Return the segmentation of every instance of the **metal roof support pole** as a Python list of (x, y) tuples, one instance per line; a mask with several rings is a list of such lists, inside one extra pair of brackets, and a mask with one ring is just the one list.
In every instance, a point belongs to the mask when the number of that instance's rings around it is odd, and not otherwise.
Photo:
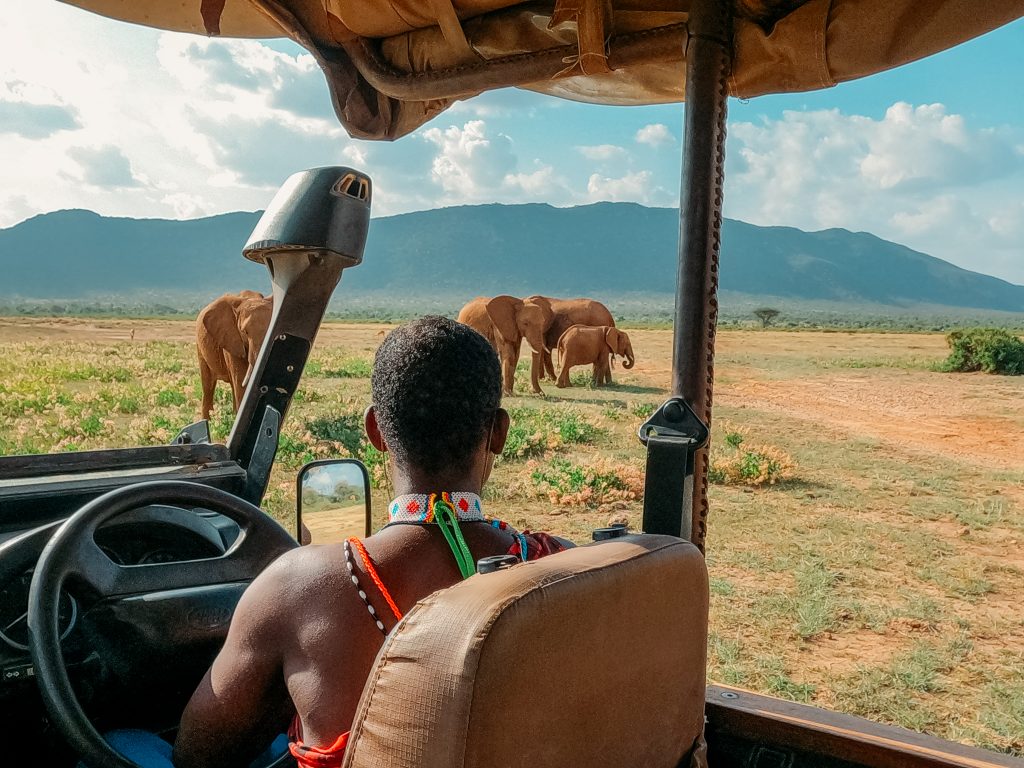
[[(690, 7), (689, 32), (686, 55), (686, 81), (680, 216), (679, 259), (675, 313), (673, 360), (673, 395), (682, 398), (705, 425), (711, 425), (714, 347), (718, 309), (717, 292), (722, 212), (728, 79), (731, 64), (732, 30), (731, 3), (727, 0), (694, 0)], [(680, 529), (685, 537), (689, 523), (689, 537), (703, 552), (708, 510), (707, 488), (708, 448), (704, 447), (695, 452), (692, 483), (686, 483), (684, 497), (678, 501), (683, 519), (689, 511), (691, 520), (680, 519)]]

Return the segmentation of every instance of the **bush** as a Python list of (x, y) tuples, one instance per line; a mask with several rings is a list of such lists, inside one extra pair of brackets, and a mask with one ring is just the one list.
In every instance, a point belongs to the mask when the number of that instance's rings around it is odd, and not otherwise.
[(582, 414), (575, 410), (563, 410), (551, 408), (541, 410), (528, 407), (510, 408), (511, 425), (502, 457), (507, 460), (530, 458), (542, 455), (563, 445), (578, 444), (592, 444), (602, 430), (595, 425), (588, 422)]
[(334, 418), (323, 417), (306, 422), (306, 428), (313, 437), (321, 441), (328, 441), (341, 444), (351, 456), (358, 457), (360, 452), (362, 443), (366, 440), (364, 431), (362, 418), (361, 414), (347, 413)]
[(776, 447), (768, 445), (744, 445), (744, 435), (734, 430), (728, 430), (724, 436), (727, 452), (725, 456), (718, 455), (712, 456), (708, 471), (709, 481), (716, 484), (750, 485), (754, 486), (773, 485), (792, 476), (795, 464), (790, 456)]
[(949, 357), (941, 366), (941, 370), (948, 372), (967, 372), (982, 371), (988, 373), (1011, 375), (1024, 375), (1024, 341), (1007, 330), (995, 328), (974, 328), (950, 332), (946, 338), (951, 350)]
[(599, 507), (603, 505), (635, 500), (642, 497), (644, 481), (643, 469), (632, 465), (601, 459), (584, 465), (576, 464), (566, 459), (556, 457), (544, 466), (532, 461), (529, 465), (531, 479), (539, 495), (547, 497), (552, 503), (562, 506), (576, 506)]

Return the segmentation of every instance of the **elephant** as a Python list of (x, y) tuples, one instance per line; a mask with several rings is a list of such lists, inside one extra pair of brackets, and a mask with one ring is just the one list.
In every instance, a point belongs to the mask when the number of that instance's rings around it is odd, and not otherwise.
[(593, 381), (595, 387), (610, 382), (610, 370), (609, 365), (616, 355), (624, 357), (623, 368), (630, 369), (634, 366), (635, 358), (630, 339), (626, 333), (612, 326), (595, 326), (573, 325), (561, 336), (556, 345), (561, 369), (556, 385), (561, 388), (570, 386), (569, 373), (571, 367), (593, 363)]
[(225, 381), (232, 387), (233, 405), (236, 413), (241, 401), (246, 381), (255, 363), (270, 324), (274, 300), (254, 291), (242, 291), (237, 294), (226, 294), (214, 300), (199, 313), (196, 324), (198, 357), (202, 387), (202, 418), (209, 419), (213, 404), (214, 391), (217, 381)]
[[(542, 296), (521, 299), (506, 294), (490, 298), (480, 296), (466, 304), (456, 319), (480, 332), (494, 347), (501, 361), (503, 376), (503, 393), (512, 395), (516, 368), (520, 355), (521, 342), (525, 338), (536, 354), (545, 353), (545, 333), (552, 323), (553, 315), (550, 301)], [(541, 393), (537, 375), (531, 375), (531, 388), (534, 393)]]
[[(547, 376), (552, 380), (556, 379), (550, 351), (555, 349), (561, 336), (572, 326), (577, 324), (589, 326), (615, 326), (615, 321), (607, 307), (599, 301), (587, 298), (562, 299), (546, 298), (552, 309), (552, 320), (545, 331), (544, 338), (545, 352), (535, 352), (532, 357), (531, 366), (531, 380), (536, 381)], [(543, 299), (547, 297), (531, 296), (526, 301)], [(611, 383), (609, 368), (606, 383)]]

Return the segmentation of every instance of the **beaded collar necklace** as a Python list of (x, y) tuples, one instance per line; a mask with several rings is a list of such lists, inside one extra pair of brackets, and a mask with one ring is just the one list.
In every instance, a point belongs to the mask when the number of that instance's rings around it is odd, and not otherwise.
[[(459, 522), (486, 522), (493, 527), (512, 534), (518, 543), (519, 555), (525, 563), (529, 558), (529, 545), (526, 535), (519, 532), (503, 521), (483, 516), (481, 499), (477, 494), (464, 492), (445, 492), (428, 494), (408, 494), (397, 497), (389, 505), (389, 524), (437, 524), (452, 552), (463, 578), (467, 578), (475, 572), (475, 564), (459, 527)], [(387, 631), (380, 615), (371, 603), (356, 574), (353, 548), (358, 551), (364, 568), (385, 600), (396, 621), (402, 620), (402, 612), (387, 590), (365, 548), (358, 538), (352, 537), (344, 541), (344, 555), (350, 579), (379, 631), (386, 635)]]
[(467, 492), (442, 492), (427, 494), (406, 494), (398, 497), (389, 504), (389, 524), (438, 524), (456, 560), (463, 578), (467, 578), (475, 572), (475, 563), (459, 527), (459, 522), (487, 522), (493, 527), (510, 533), (517, 539), (523, 561), (528, 560), (528, 543), (526, 537), (504, 521), (485, 517), (482, 511), (482, 503), (478, 494)]
[(451, 505), (457, 519), (461, 522), (484, 521), (481, 500), (477, 494), (465, 492), (450, 492), (452, 493), (418, 494), (405, 494), (394, 499), (388, 506), (390, 523), (404, 522), (411, 523), (436, 523), (434, 507), (438, 500), (445, 501)]

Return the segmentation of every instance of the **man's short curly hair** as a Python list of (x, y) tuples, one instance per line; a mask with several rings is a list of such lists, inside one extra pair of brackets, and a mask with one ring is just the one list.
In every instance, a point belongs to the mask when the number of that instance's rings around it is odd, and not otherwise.
[(371, 377), (372, 399), (380, 432), (397, 462), (415, 466), (427, 473), (463, 467), (488, 434), (501, 399), (501, 367), (495, 352), (484, 337), (468, 326), (440, 316), (427, 316), (394, 329), (378, 348)]

